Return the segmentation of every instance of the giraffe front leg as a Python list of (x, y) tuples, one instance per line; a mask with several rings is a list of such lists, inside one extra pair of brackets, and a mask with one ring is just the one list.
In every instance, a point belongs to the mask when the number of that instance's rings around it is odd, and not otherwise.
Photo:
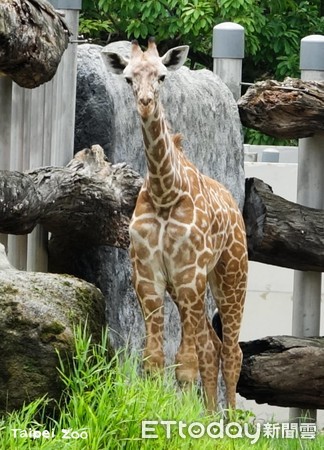
[(163, 369), (165, 360), (163, 348), (164, 316), (164, 298), (157, 291), (153, 283), (145, 281), (140, 281), (134, 285), (143, 314), (146, 330), (146, 342), (143, 355), (144, 359), (144, 372), (153, 373)]
[(170, 294), (178, 309), (180, 318), (181, 328), (181, 342), (175, 358), (176, 367), (175, 372), (178, 383), (182, 387), (186, 387), (190, 386), (197, 381), (199, 373), (197, 352), (196, 351), (195, 327), (191, 320), (189, 312), (189, 306), (186, 301), (186, 298), (188, 294), (184, 288), (179, 288), (177, 292), (173, 289), (169, 291)]

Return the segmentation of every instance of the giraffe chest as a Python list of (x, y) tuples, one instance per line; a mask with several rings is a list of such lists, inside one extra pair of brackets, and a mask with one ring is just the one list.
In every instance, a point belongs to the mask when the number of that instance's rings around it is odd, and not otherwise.
[(134, 215), (130, 225), (131, 258), (140, 260), (142, 264), (150, 266), (155, 270), (160, 269), (166, 274), (171, 274), (184, 268), (192, 266), (200, 267), (208, 272), (218, 258), (219, 249), (223, 246), (224, 236), (223, 232), (213, 233), (212, 226), (207, 216), (202, 215), (198, 218), (196, 213), (189, 214), (183, 209), (163, 217), (155, 212), (147, 213), (141, 216)]

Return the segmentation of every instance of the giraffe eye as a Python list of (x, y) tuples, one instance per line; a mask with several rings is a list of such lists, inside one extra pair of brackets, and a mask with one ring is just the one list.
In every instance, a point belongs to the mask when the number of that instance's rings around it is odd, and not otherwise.
[(131, 78), (130, 77), (126, 77), (125, 79), (128, 84), (131, 85), (133, 84), (131, 83), (133, 83)]
[(160, 75), (162, 76), (159, 76), (158, 80), (159, 82), (163, 82), (164, 81), (166, 76), (164, 75)]

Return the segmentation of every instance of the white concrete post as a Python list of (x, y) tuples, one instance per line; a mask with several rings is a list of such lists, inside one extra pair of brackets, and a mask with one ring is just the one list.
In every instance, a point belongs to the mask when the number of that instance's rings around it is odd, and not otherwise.
[[(317, 134), (312, 137), (299, 140), (297, 203), (310, 207), (324, 210), (324, 135)], [(322, 274), (319, 272), (307, 272), (295, 271), (294, 276), (293, 301), (293, 319), (292, 332), (294, 336), (305, 337), (318, 336), (320, 329), (321, 291), (321, 284)], [(301, 79), (305, 81), (324, 81), (324, 36), (318, 35), (313, 35), (301, 39), (300, 59)], [(306, 414), (314, 421), (316, 420), (316, 410), (308, 411), (292, 408), (290, 412), (290, 418), (293, 420)], [(307, 234), (307, 224), (304, 231)]]
[(225, 22), (215, 26), (213, 30), (213, 43), (212, 47), (213, 67), (214, 73), (218, 75), (230, 89), (236, 101), (240, 98), (241, 94), (242, 68), (242, 61), (244, 57), (244, 27), (238, 24), (229, 22)]

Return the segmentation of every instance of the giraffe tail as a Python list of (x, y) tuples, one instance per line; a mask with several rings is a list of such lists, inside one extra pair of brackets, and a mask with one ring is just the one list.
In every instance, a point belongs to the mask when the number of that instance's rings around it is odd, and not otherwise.
[(212, 326), (216, 333), (218, 337), (221, 341), (223, 340), (222, 325), (220, 315), (217, 309), (216, 308), (212, 321)]

